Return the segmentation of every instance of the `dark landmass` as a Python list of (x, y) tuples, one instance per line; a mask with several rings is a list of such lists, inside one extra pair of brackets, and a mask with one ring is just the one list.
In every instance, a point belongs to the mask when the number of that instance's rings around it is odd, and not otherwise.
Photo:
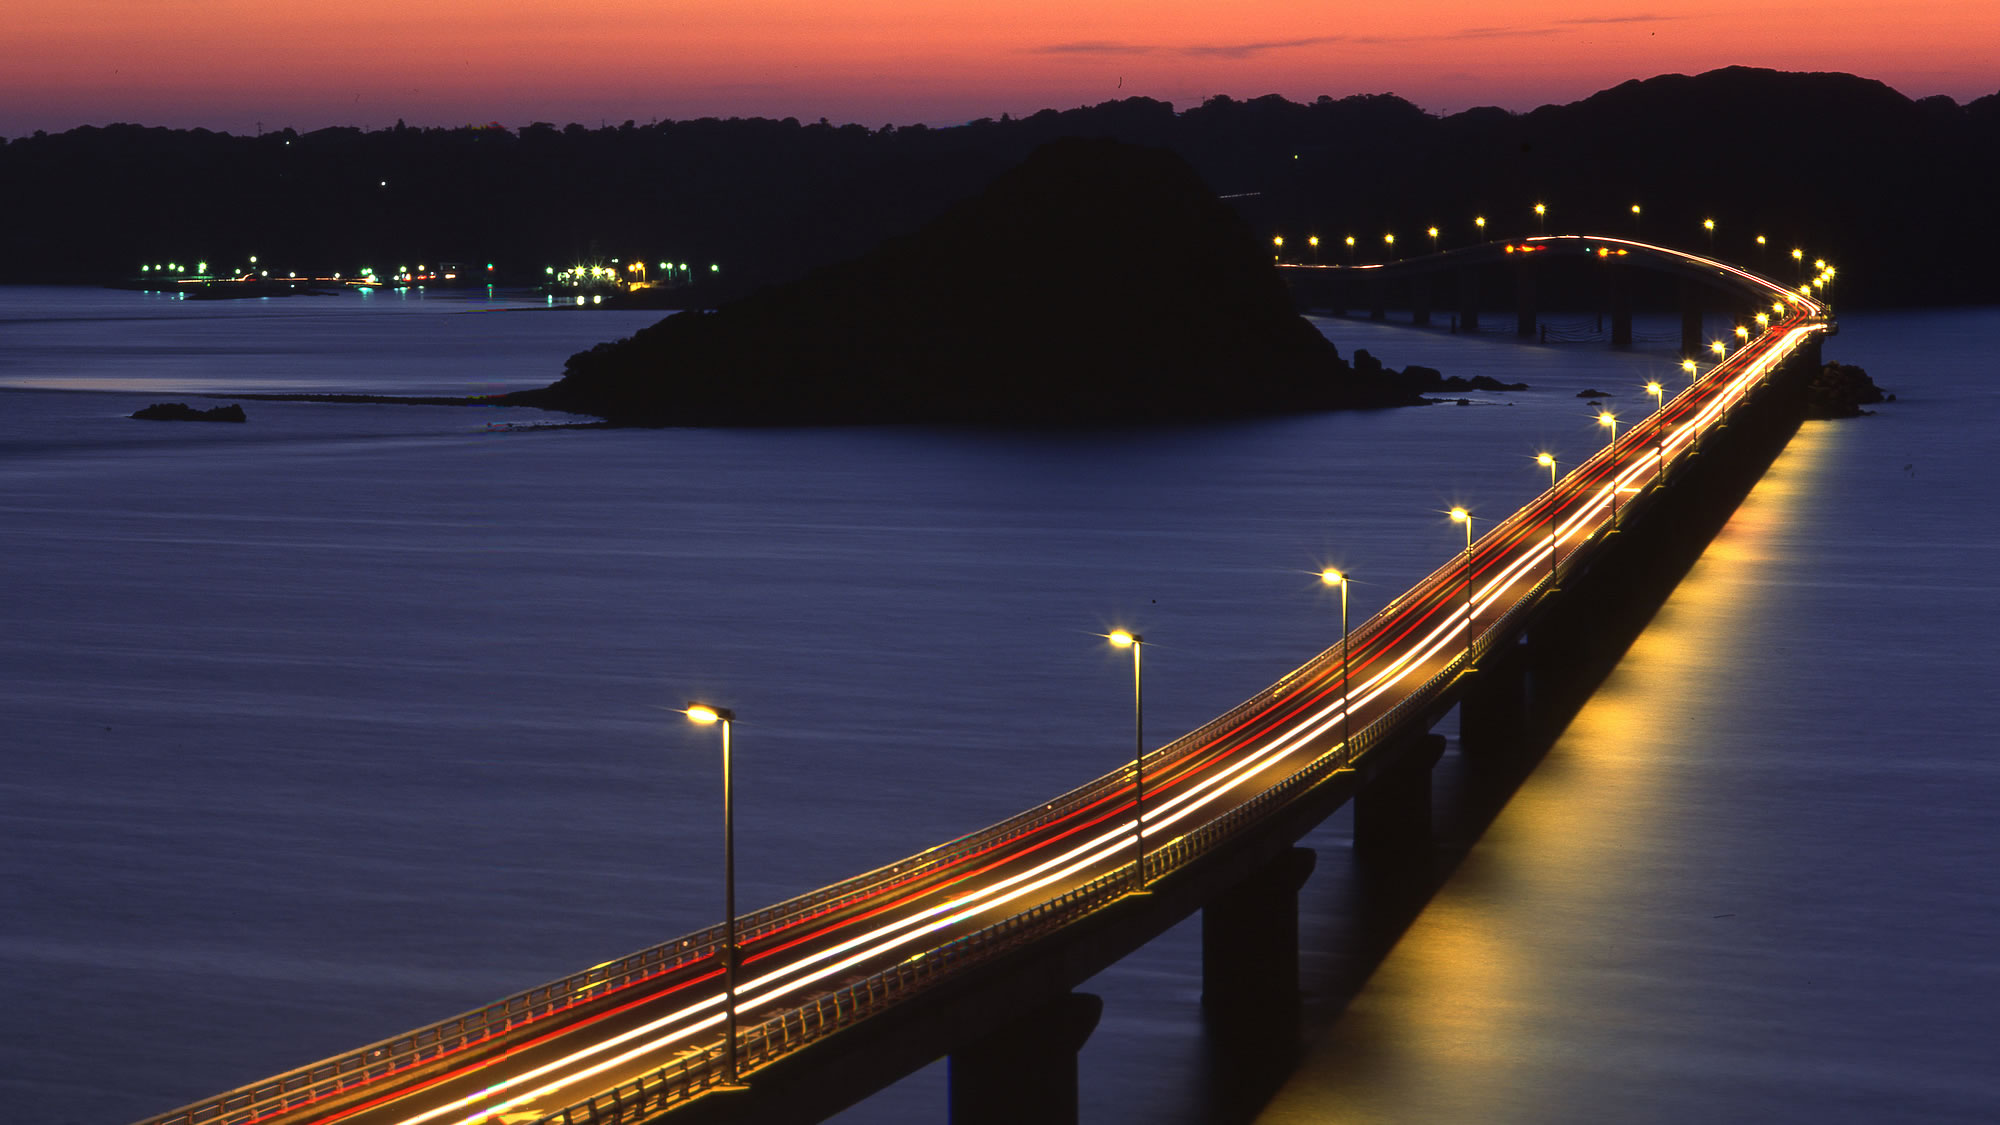
[(260, 392), (236, 395), (235, 397), (253, 401), (316, 402), (339, 404), (380, 404), (458, 406), (496, 405), (492, 396), (441, 396), (389, 395), (356, 393)]
[(227, 422), (242, 423), (248, 421), (242, 406), (233, 403), (204, 410), (191, 407), (184, 403), (155, 403), (132, 413), (131, 418), (145, 420)]
[(1261, 238), (1207, 188), (1189, 165), (1168, 151), (1107, 141), (1065, 140), (1046, 145), (983, 191), (920, 229), (861, 256), (705, 312), (683, 312), (624, 339), (570, 357), (563, 379), (546, 389), (500, 396), (493, 401), (581, 413), (635, 425), (763, 425), (913, 423), (1069, 425), (1196, 419), (1420, 403), (1421, 396), (1363, 351), (1352, 368), (1295, 309)]
[(1612, 397), (1609, 393), (1594, 389), (1587, 389), (1577, 393), (1575, 397), (1579, 398), (1598, 399)]
[(1824, 364), (1820, 372), (1811, 379), (1807, 386), (1807, 417), (1822, 419), (1857, 417), (1874, 413), (1861, 407), (1896, 400), (1893, 394), (1886, 394), (1873, 381), (1862, 367), (1833, 362)]
[[(441, 261), (494, 262), (500, 283), (540, 283), (543, 267), (622, 255), (722, 265), (679, 299), (706, 305), (858, 255), (941, 214), (1048, 141), (1071, 136), (1113, 138), (1177, 152), (1261, 234), (1288, 233), (1288, 257), (1308, 232), (1329, 238), (1442, 227), (1445, 245), (1470, 236), (1469, 217), (1487, 215), (1494, 238), (1532, 232), (1531, 203), (1547, 201), (1549, 230), (1624, 233), (1703, 251), (1702, 218), (1716, 218), (1715, 253), (1788, 279), (1786, 250), (1798, 245), (1839, 264), (1842, 306), (2000, 300), (2000, 221), (1991, 186), (2000, 182), (2000, 93), (1960, 105), (1943, 96), (1914, 100), (1865, 77), (1734, 68), (1627, 82), (1578, 102), (1517, 114), (1490, 107), (1437, 117), (1398, 97), (1210, 99), (1185, 111), (1145, 98), (937, 129), (748, 119), (499, 128), (278, 131), (255, 137), (120, 124), (15, 138), (0, 148), (0, 207), (15, 219), (0, 230), (0, 281), (101, 283), (130, 275), (141, 261), (262, 262), (300, 272)], [(1771, 240), (1762, 259), (1752, 237)]]

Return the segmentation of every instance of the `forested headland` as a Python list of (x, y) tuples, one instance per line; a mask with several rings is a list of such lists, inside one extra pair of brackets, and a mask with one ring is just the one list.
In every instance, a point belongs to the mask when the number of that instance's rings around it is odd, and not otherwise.
[(1291, 101), (1218, 97), (1184, 110), (1143, 98), (936, 129), (760, 119), (628, 121), (619, 125), (285, 130), (250, 137), (119, 124), (13, 138), (0, 148), (0, 281), (101, 283), (131, 276), (139, 263), (183, 257), (235, 263), (253, 254), (281, 269), (336, 270), (443, 259), (495, 263), (499, 280), (538, 281), (545, 266), (620, 255), (718, 264), (700, 297), (709, 303), (849, 258), (934, 219), (1048, 142), (1068, 136), (1115, 139), (1176, 152), (1258, 232), (1289, 234), (1288, 254), (1317, 233), (1322, 257), (1336, 261), (1350, 233), (1367, 255), (1393, 230), (1409, 245), (1435, 224), (1445, 245), (1473, 238), (1471, 216), (1484, 214), (1498, 237), (1533, 232), (1532, 203), (1547, 203), (1549, 230), (1625, 233), (1704, 250), (1703, 218), (1715, 219), (1714, 252), (1756, 265), (1755, 233), (1782, 255), (1795, 245), (1840, 264), (1844, 306), (2000, 300), (2000, 212), (1991, 202), (2000, 174), (2000, 93), (1960, 105), (1945, 97), (1914, 100), (1864, 77), (1732, 69), (1629, 82), (1577, 102), (1517, 114), (1490, 108), (1436, 116), (1392, 94)]

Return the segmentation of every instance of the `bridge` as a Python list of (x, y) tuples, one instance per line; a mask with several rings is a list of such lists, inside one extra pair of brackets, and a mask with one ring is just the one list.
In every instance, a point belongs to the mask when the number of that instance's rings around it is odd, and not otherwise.
[[(1816, 297), (1705, 258), (1644, 246), (1664, 270), (1719, 271), (1741, 294), (1746, 337), (1728, 354), (1695, 364), (1686, 382), (1527, 504), (1491, 525), (1466, 520), (1466, 548), (1321, 653), (1218, 718), (1050, 801), (913, 857), (449, 1018), (153, 1117), (140, 1125), (607, 1125), (656, 1121), (816, 1122), (940, 1057), (950, 1056), (950, 1113), (955, 1122), (1075, 1121), (1077, 1052), (1096, 1024), (1100, 1002), (1075, 990), (1096, 973), (1198, 910), (1202, 916), (1203, 1009), (1216, 1038), (1238, 1058), (1281, 1057), (1296, 1040), (1298, 1017), (1297, 893), (1315, 860), (1295, 843), (1326, 816), (1353, 801), (1356, 853), (1382, 857), (1428, 846), (1431, 772), (1445, 745), (1430, 729), (1455, 707), (1468, 763), (1498, 757), (1518, 732), (1549, 720), (1578, 686), (1573, 668), (1653, 560), (1700, 545), (1769, 462), (1799, 423), (1802, 386), (1833, 319)], [(1641, 247), (1624, 240), (1552, 237), (1527, 241), (1557, 250)]]
[[(1482, 279), (1511, 287), (1516, 336), (1526, 339), (1538, 338), (1541, 271), (1554, 260), (1583, 258), (1596, 262), (1603, 272), (1591, 285), (1609, 307), (1611, 345), (1616, 348), (1632, 348), (1634, 291), (1638, 272), (1662, 275), (1676, 283), (1674, 300), (1680, 315), (1680, 354), (1688, 358), (1707, 353), (1709, 342), (1703, 338), (1703, 314), (1712, 307), (1755, 308), (1784, 286), (1718, 259), (1611, 236), (1555, 235), (1486, 243), (1383, 262), (1354, 265), (1280, 264), (1280, 269), (1302, 304), (1336, 310), (1364, 309), (1372, 320), (1385, 320), (1391, 298), (1408, 309), (1413, 325), (1431, 325), (1442, 297), (1456, 331), (1479, 332), (1483, 314)], [(1811, 301), (1836, 276), (1821, 262), (1809, 269), (1801, 254), (1797, 263), (1803, 288), (1793, 287), (1790, 294)]]

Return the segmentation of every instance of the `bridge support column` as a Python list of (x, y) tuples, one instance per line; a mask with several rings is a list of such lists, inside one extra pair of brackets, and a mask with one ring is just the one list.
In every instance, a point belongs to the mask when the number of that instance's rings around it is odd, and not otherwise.
[(1300, 1009), (1298, 967), (1298, 893), (1317, 863), (1314, 851), (1292, 847), (1202, 909), (1203, 1010), (1208, 1023), (1232, 1055), (1266, 1057), (1296, 1049)]
[(1428, 326), (1431, 322), (1431, 302), (1430, 281), (1428, 276), (1420, 275), (1412, 280), (1412, 295), (1413, 317), (1412, 323), (1416, 326)]
[(1077, 1054), (1099, 1021), (1103, 1000), (1092, 994), (1070, 993), (998, 1029), (952, 1055), (949, 1061), (949, 1120), (952, 1125), (1017, 1125), (1021, 1122), (1050, 1122), (1059, 1125), (1075, 1125), (1078, 1120), (1077, 1091)]
[(1612, 323), (1611, 336), (1611, 345), (1614, 349), (1629, 350), (1633, 348), (1632, 307), (1632, 297), (1626, 269), (1614, 260), (1610, 266), (1610, 282), (1609, 287)]
[(1371, 277), (1367, 284), (1367, 302), (1370, 320), (1382, 321), (1386, 319), (1386, 311), (1384, 289), (1383, 283), (1376, 277)]
[(1517, 336), (1524, 339), (1531, 339), (1536, 336), (1537, 324), (1537, 306), (1535, 288), (1534, 268), (1531, 262), (1525, 260), (1518, 264), (1516, 278)]
[(1418, 744), (1403, 750), (1394, 764), (1368, 782), (1354, 798), (1355, 849), (1358, 856), (1367, 859), (1429, 848), (1431, 831), (1431, 770), (1442, 755), (1446, 740), (1440, 735), (1426, 733), (1416, 738)]
[(1479, 330), (1479, 303), (1476, 272), (1469, 267), (1460, 269), (1458, 273), (1458, 295), (1460, 332), (1475, 333)]
[(1504, 755), (1508, 749), (1519, 744), (1529, 725), (1528, 660), (1525, 645), (1515, 645), (1516, 652), (1491, 652), (1470, 679), (1460, 701), (1459, 709), (1461, 754), (1468, 760), (1491, 760)]
[(1680, 288), (1681, 320), (1681, 358), (1691, 358), (1699, 356), (1703, 350), (1703, 315), (1702, 292), (1698, 285), (1689, 281), (1682, 281)]

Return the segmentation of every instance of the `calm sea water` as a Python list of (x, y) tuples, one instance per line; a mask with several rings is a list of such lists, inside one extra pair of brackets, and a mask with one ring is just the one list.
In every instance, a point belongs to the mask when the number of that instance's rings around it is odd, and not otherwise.
[[(1231, 705), (1337, 637), (1338, 613), (1311, 575), (1327, 562), (1352, 570), (1363, 615), (1448, 556), (1460, 532), (1438, 513), (1455, 502), (1498, 517), (1543, 487), (1538, 448), (1571, 463), (1602, 440), (1576, 392), (1599, 388), (1634, 415), (1671, 359), (1325, 322), (1341, 348), (1534, 385), (1468, 405), (1183, 428), (1055, 433), (890, 429), (765, 432), (499, 431), (523, 412), (249, 402), (246, 426), (151, 425), (124, 417), (149, 401), (261, 389), (457, 393), (546, 383), (568, 353), (649, 322), (650, 315), (535, 311), (506, 301), (314, 299), (203, 305), (101, 291), (10, 290), (0, 302), (0, 987), (0, 1098), (16, 1119), (113, 1125), (463, 1009), (712, 921), (720, 914), (717, 748), (665, 709), (700, 696), (738, 709), (739, 898), (761, 905), (974, 829), (1118, 764), (1129, 747), (1126, 664), (1091, 634), (1122, 624), (1148, 634), (1148, 729), (1167, 737)], [(1385, 956), (1354, 957), (1356, 890), (1345, 815), (1315, 834), (1320, 870), (1303, 894), (1310, 1054), (1266, 1121), (1992, 1120), (2000, 1106), (1993, 1070), (2000, 800), (1989, 667), (2000, 557), (1980, 486), (2000, 403), (1985, 355), (2000, 312), (1975, 310), (1850, 317), (1827, 356), (1865, 365), (1902, 398), (1875, 417), (1806, 427), (1570, 730)], [(1187, 924), (1092, 981), (1107, 1011), (1082, 1060), (1087, 1120), (1202, 1121), (1198, 925)], [(842, 1115), (849, 1124), (942, 1119), (944, 1068), (935, 1066)]]

